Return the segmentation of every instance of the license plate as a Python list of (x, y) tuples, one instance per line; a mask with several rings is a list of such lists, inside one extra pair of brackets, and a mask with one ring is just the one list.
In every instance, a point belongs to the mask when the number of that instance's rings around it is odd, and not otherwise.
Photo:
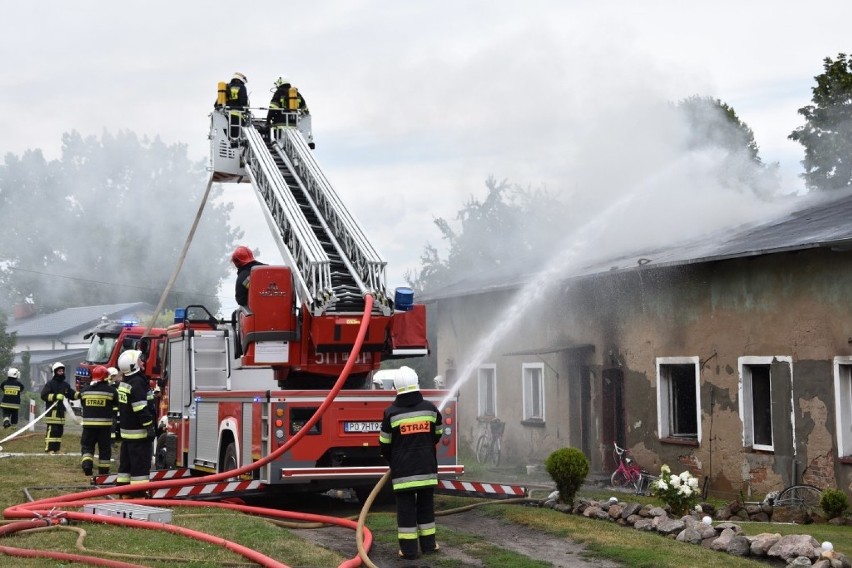
[(376, 433), (380, 431), (381, 427), (381, 422), (356, 422), (348, 421), (344, 423), (344, 432), (349, 433)]

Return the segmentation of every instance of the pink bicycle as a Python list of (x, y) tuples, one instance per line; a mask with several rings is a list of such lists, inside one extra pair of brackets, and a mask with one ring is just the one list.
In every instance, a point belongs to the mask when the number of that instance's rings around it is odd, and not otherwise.
[(616, 442), (613, 442), (614, 447), (613, 456), (618, 465), (616, 469), (611, 476), (611, 486), (621, 488), (628, 488), (632, 489), (638, 493), (644, 485), (644, 477), (646, 475), (635, 461), (629, 454), (629, 450), (619, 447)]

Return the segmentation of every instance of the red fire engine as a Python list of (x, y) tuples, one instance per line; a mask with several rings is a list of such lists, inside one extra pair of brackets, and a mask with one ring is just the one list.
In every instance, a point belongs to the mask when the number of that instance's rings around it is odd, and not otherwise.
[[(385, 261), (377, 254), (320, 169), (303, 134), (305, 118), (297, 108), (286, 113), (286, 126), (269, 127), (246, 110), (238, 114), (218, 105), (211, 115), (211, 182), (251, 182), (287, 266), (259, 266), (252, 269), (248, 305), (237, 310), (229, 320), (219, 320), (200, 304), (176, 310), (174, 325), (156, 332), (140, 344), (146, 356), (146, 369), (162, 386), (160, 423), (165, 427), (157, 442), (156, 466), (163, 469), (186, 468), (194, 475), (228, 471), (268, 456), (295, 434), (312, 417), (347, 364), (365, 314), (367, 294), (373, 299), (366, 336), (344, 386), (323, 416), (294, 448), (252, 474), (268, 490), (322, 491), (333, 488), (354, 488), (359, 495), (365, 495), (387, 467), (379, 453), (378, 434), (384, 408), (392, 402), (395, 393), (371, 388), (370, 377), (384, 359), (428, 355), (425, 306), (414, 303), (410, 288), (398, 288), (391, 299), (385, 284)], [(456, 461), (456, 403), (454, 399), (441, 408), (447, 426), (438, 449), (439, 477), (455, 477), (464, 470)], [(447, 392), (424, 389), (424, 396), (438, 404)]]

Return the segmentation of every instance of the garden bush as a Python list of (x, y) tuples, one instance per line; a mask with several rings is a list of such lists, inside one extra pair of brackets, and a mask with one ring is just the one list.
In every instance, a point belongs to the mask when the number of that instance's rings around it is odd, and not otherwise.
[(698, 479), (692, 475), (689, 471), (685, 471), (680, 474), (672, 474), (669, 466), (664, 464), (661, 468), (660, 477), (650, 485), (652, 493), (667, 504), (675, 515), (685, 515), (699, 499), (700, 495), (698, 491)]
[(838, 489), (831, 488), (823, 490), (820, 500), (820, 506), (829, 519), (842, 516), (845, 512), (848, 506), (848, 499), (845, 493)]
[(579, 449), (569, 447), (556, 450), (545, 459), (545, 469), (554, 482), (559, 493), (559, 501), (565, 503), (573, 505), (575, 495), (584, 482), (589, 470), (589, 462), (583, 453)]

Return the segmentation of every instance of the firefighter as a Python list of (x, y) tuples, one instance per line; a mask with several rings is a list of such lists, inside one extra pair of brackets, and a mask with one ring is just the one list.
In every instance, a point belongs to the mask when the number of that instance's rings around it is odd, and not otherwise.
[(61, 448), (61, 442), (64, 431), (65, 417), (65, 407), (64, 402), (66, 398), (72, 400), (79, 399), (79, 394), (66, 381), (64, 363), (56, 362), (51, 367), (53, 375), (41, 390), (40, 397), (47, 405), (55, 404), (46, 417), (47, 430), (45, 440), (45, 451), (50, 454), (58, 453)]
[(118, 394), (121, 447), (116, 485), (130, 485), (148, 482), (150, 473), (152, 452), (152, 443), (155, 438), (154, 418), (150, 412), (147, 395), (149, 387), (149, 381), (142, 371), (142, 353), (137, 350), (127, 350), (119, 356), (118, 367), (124, 378), (117, 390)]
[(236, 146), (242, 137), (242, 127), (245, 121), (244, 115), (249, 106), (249, 102), (246, 85), (248, 80), (244, 74), (237, 72), (226, 86), (225, 95), (225, 107), (229, 120), (229, 128), (228, 135), (231, 140), (232, 146)]
[(436, 447), (443, 433), (442, 417), (435, 404), (424, 399), (420, 391), (417, 374), (413, 369), (403, 366), (395, 372), (393, 383), (397, 393), (395, 400), (384, 412), (379, 439), (382, 456), (386, 458), (390, 466), (392, 486), (396, 498), (399, 551), (400, 558), (411, 560), (419, 557), (418, 548), (426, 555), (440, 550), (435, 538), (434, 491), (438, 483)]
[(248, 301), (248, 291), (250, 283), (250, 274), (252, 269), (256, 266), (265, 266), (265, 264), (255, 260), (253, 253), (248, 247), (242, 245), (237, 247), (232, 254), (231, 260), (238, 272), (235, 289), (235, 300), (239, 306), (247, 307)]
[(275, 126), (297, 126), (305, 137), (311, 150), (315, 148), (312, 135), (310, 111), (301, 92), (293, 86), (289, 80), (280, 76), (275, 82), (267, 116), (267, 125), (271, 128)]
[(106, 367), (98, 365), (92, 370), (90, 383), (82, 391), (80, 396), (82, 409), (81, 466), (85, 475), (91, 476), (93, 472), (93, 459), (95, 446), (98, 450), (98, 473), (103, 475), (110, 473), (110, 461), (112, 452), (111, 441), (111, 436), (113, 425), (117, 411), (118, 397), (115, 387), (109, 382), (109, 373)]
[(0, 390), (2, 390), (2, 399), (0, 399), (0, 408), (2, 408), (3, 420), (3, 428), (16, 427), (18, 423), (21, 398), (21, 394), (24, 389), (23, 385), (20, 381), (20, 373), (18, 369), (14, 368), (9, 368), (7, 372), (7, 378), (0, 385)]

